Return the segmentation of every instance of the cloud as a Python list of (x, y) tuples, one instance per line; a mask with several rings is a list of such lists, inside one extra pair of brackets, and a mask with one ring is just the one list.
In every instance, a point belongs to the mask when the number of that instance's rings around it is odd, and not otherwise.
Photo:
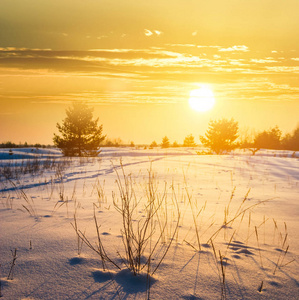
[(144, 29), (144, 34), (147, 36), (152, 36), (153, 34), (153, 32), (147, 29)]
[(197, 35), (197, 31), (193, 31), (195, 32), (192, 32), (192, 36), (196, 36)]
[(152, 31), (148, 29), (144, 29), (144, 34), (149, 37), (150, 36), (154, 35), (159, 36), (163, 34), (163, 32), (159, 30), (152, 30)]
[(245, 52), (249, 51), (247, 46), (243, 45), (237, 45), (239, 46), (234, 46), (227, 48), (221, 48), (217, 51), (230, 52), (237, 51), (241, 51)]
[(221, 46), (213, 45), (208, 45), (210, 46), (204, 45), (197, 45), (197, 48), (217, 48), (215, 49), (223, 48)]
[(260, 59), (251, 59), (250, 61), (254, 63), (264, 64), (269, 63), (276, 63), (279, 61), (272, 59), (274, 58), (269, 57), (268, 58)]
[(154, 49), (95, 49), (79, 51), (64, 51), (66, 50), (59, 51), (47, 49), (42, 49), (10, 48), (11, 49), (4, 48), (0, 48), (0, 59), (4, 61), (9, 58), (32, 58), (30, 59), (39, 58), (68, 59), (73, 59), (91, 61), (96, 61), (108, 59), (119, 58), (124, 58), (128, 59), (137, 58), (161, 58), (171, 56), (176, 56), (177, 53), (169, 51), (165, 51)]
[[(50, 74), (51, 72), (57, 76), (65, 74), (70, 74), (70, 76), (85, 76), (98, 77), (129, 78), (133, 80), (142, 80), (143, 78), (156, 79), (168, 78), (171, 80), (180, 80), (183, 82), (196, 78), (205, 81), (212, 78), (224, 76), (234, 78), (238, 78), (242, 73), (242, 76), (269, 76), (278, 72), (298, 74), (298, 58), (287, 58), (283, 60), (276, 59), (252, 52), (240, 51), (238, 56), (229, 51), (219, 53), (217, 49), (229, 49), (218, 46), (198, 46), (191, 44), (170, 44), (165, 47), (142, 49), (96, 49), (80, 51), (59, 51), (35, 49), (0, 48), (0, 76), (2, 77), (8, 74), (12, 76), (26, 72), (32, 76), (35, 74)], [(232, 49), (241, 49), (240, 46), (233, 46)], [(172, 46), (177, 46), (182, 47), (173, 50)], [(248, 57), (250, 52), (252, 56)]]
[(266, 66), (265, 68), (270, 71), (280, 73), (292, 73), (299, 74), (299, 67), (297, 66), (291, 67), (293, 66)]
[(166, 44), (166, 46), (177, 47), (196, 47), (196, 45), (194, 44)]

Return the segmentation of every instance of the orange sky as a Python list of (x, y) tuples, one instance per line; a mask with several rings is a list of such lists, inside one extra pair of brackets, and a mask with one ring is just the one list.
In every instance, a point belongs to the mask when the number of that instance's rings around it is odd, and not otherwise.
[[(188, 0), (159, 1), (131, 0), (59, 0), (1, 0), (0, 16), (0, 141), (51, 143), (56, 123), (61, 122), (65, 115), (65, 108), (73, 101), (83, 101), (95, 107), (94, 116), (99, 117), (105, 133), (111, 138), (120, 138), (125, 142), (150, 143), (155, 139), (159, 144), (165, 135), (181, 144), (185, 136), (192, 133), (198, 143), (199, 134), (204, 134), (210, 119), (235, 117), (241, 127), (262, 130), (278, 125), (285, 133), (291, 131), (298, 125), (299, 105), (299, 62), (298, 47), (299, 25), (297, 14), (299, 10), (299, 2), (295, 0), (210, 1)], [(214, 92), (216, 103), (212, 110), (202, 113), (192, 110), (188, 104), (189, 92), (207, 83)]]

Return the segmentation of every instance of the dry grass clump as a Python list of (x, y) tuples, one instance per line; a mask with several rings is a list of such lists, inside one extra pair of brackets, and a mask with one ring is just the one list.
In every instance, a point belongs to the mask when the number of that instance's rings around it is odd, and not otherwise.
[[(147, 195), (147, 201), (143, 204), (141, 200), (137, 201), (131, 176), (125, 174), (123, 167), (121, 164), (122, 178), (115, 167), (114, 169), (117, 175), (117, 183), (121, 200), (119, 205), (114, 194), (114, 206), (121, 215), (122, 217), (122, 237), (125, 253), (125, 258), (120, 252), (118, 253), (124, 263), (135, 275), (139, 274), (141, 270), (147, 267), (147, 271), (153, 275), (156, 271), (165, 257), (173, 240), (178, 228), (180, 216), (179, 210), (178, 210), (176, 226), (163, 254), (161, 256), (157, 264), (151, 272), (150, 270), (152, 257), (156, 252), (158, 245), (168, 223), (167, 216), (163, 219), (159, 217), (158, 212), (163, 204), (166, 200), (166, 189), (164, 189), (164, 194), (160, 197), (155, 187), (154, 182), (155, 179), (151, 168), (148, 172)], [(143, 205), (143, 213), (144, 217), (138, 218), (136, 223), (133, 218), (137, 217), (137, 213), (139, 205)], [(155, 235), (157, 222), (159, 225), (160, 232)], [(142, 259), (145, 254), (146, 256), (145, 263), (142, 263)]]
[(32, 176), (40, 176), (45, 172), (43, 171), (52, 170), (56, 172), (61, 172), (71, 165), (72, 159), (67, 157), (59, 158), (55, 158), (47, 157), (45, 158), (37, 156), (30, 159), (23, 159), (21, 160), (17, 159), (13, 159), (0, 164), (1, 168), (0, 169), (0, 180), (2, 180), (2, 176), (6, 180), (20, 180), (22, 176), (28, 174)]
[(22, 207), (32, 216), (36, 218), (38, 218), (38, 214), (35, 205), (34, 200), (24, 192), (24, 190), (18, 188), (13, 181), (9, 181), (13, 187), (16, 193), (18, 198), (21, 199), (25, 200), (25, 204), (22, 204)]
[[(116, 181), (120, 199), (118, 197), (116, 193), (113, 193), (113, 203), (116, 210), (120, 214), (121, 220), (121, 229), (123, 248), (116, 252), (123, 264), (136, 276), (143, 270), (149, 275), (153, 275), (158, 269), (168, 252), (178, 230), (180, 215), (177, 202), (173, 199), (177, 209), (176, 223), (175, 227), (165, 243), (161, 244), (162, 237), (168, 224), (168, 220), (166, 216), (159, 215), (158, 212), (166, 200), (166, 188), (161, 196), (159, 195), (155, 186), (155, 178), (151, 168), (149, 171), (146, 192), (144, 196), (137, 200), (131, 175), (126, 175), (122, 164), (120, 165), (121, 175), (115, 166), (114, 169), (117, 177)], [(110, 258), (105, 249), (100, 234), (100, 227), (96, 218), (95, 207), (99, 207), (105, 198), (104, 193), (103, 186), (98, 185), (97, 188), (98, 195), (100, 199), (98, 204), (94, 203), (94, 216), (93, 216), (97, 239), (95, 246), (89, 239), (78, 227), (77, 221), (75, 212), (73, 227), (77, 235), (78, 255), (82, 246), (79, 241), (79, 239), (100, 256), (102, 266), (104, 270), (108, 269), (107, 262), (115, 266), (116, 268), (121, 269), (120, 265)], [(152, 264), (152, 257), (155, 257), (155, 265)], [(142, 210), (142, 215), (139, 214)]]
[[(82, 247), (82, 243), (84, 243), (92, 250), (100, 256), (103, 270), (110, 270), (107, 266), (106, 262), (109, 262), (113, 264), (116, 268), (121, 269), (107, 254), (101, 239), (99, 230), (100, 226), (98, 224), (95, 212), (95, 208), (94, 211), (94, 223), (96, 231), (97, 236), (97, 240), (94, 246), (86, 236), (85, 233), (78, 229), (76, 217), (76, 212), (74, 215), (74, 224), (71, 224), (76, 232), (78, 239), (77, 238), (78, 250), (78, 254), (80, 255)], [(80, 244), (80, 240), (82, 241)]]

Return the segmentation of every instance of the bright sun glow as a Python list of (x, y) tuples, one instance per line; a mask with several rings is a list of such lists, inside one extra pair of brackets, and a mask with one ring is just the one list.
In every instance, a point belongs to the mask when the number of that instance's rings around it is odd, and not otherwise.
[(189, 104), (191, 108), (197, 111), (204, 112), (205, 112), (213, 108), (215, 101), (214, 95), (212, 91), (209, 87), (204, 86), (199, 89), (192, 90), (190, 93)]

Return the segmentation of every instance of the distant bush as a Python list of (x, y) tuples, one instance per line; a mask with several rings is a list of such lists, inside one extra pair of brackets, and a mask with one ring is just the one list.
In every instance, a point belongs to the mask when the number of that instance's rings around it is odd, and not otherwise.
[(281, 145), (284, 150), (288, 150), (299, 151), (299, 124), (296, 129), (290, 134), (291, 133), (286, 134), (282, 140), (281, 141)]
[(153, 148), (158, 146), (156, 142), (157, 141), (153, 141), (150, 145), (150, 146), (148, 147)]
[[(106, 138), (105, 143), (101, 146), (104, 147), (119, 147), (123, 145), (123, 141), (119, 138), (115, 139), (112, 139)], [(135, 146), (132, 146), (132, 142), (131, 145), (131, 147), (133, 147)]]
[(240, 148), (246, 148), (250, 150), (253, 155), (262, 148), (265, 149), (282, 150), (286, 150), (299, 151), (299, 124), (292, 133), (288, 133), (283, 136), (281, 131), (278, 126), (276, 126), (267, 130), (262, 131), (256, 134), (248, 134), (248, 128), (245, 132), (240, 139), (238, 146)]
[(276, 126), (271, 129), (267, 130), (265, 130), (257, 134), (254, 139), (253, 145), (255, 148), (274, 149), (281, 149), (281, 139), (282, 133), (278, 126)]

